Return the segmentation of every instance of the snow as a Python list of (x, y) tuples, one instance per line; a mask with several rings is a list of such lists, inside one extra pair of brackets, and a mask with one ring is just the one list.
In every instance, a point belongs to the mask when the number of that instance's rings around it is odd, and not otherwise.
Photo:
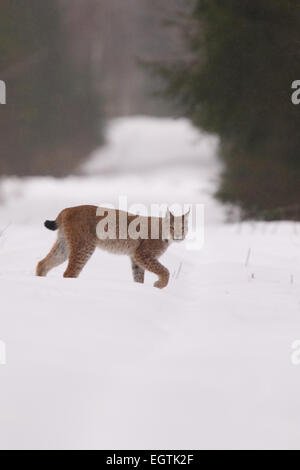
[[(1, 184), (0, 235), (0, 338), (6, 345), (7, 364), (0, 366), (0, 449), (196, 449), (299, 448), (300, 422), (300, 368), (291, 363), (292, 343), (300, 337), (300, 226), (292, 222), (225, 224), (225, 209), (211, 197), (220, 171), (216, 158), (218, 139), (197, 132), (187, 121), (138, 117), (115, 120), (108, 128), (107, 147), (95, 153), (80, 175), (58, 180), (51, 178), (5, 179)], [(118, 195), (128, 195), (128, 203), (180, 202), (205, 204), (205, 243), (200, 251), (187, 250), (187, 243), (173, 244), (163, 258), (171, 273), (170, 285), (162, 291), (153, 288), (154, 275), (147, 275), (145, 285), (133, 284), (128, 259), (97, 251), (78, 280), (62, 279), (63, 266), (52, 271), (47, 278), (35, 278), (35, 265), (49, 250), (56, 236), (42, 227), (43, 220), (54, 218), (63, 207), (85, 203), (118, 203)]]

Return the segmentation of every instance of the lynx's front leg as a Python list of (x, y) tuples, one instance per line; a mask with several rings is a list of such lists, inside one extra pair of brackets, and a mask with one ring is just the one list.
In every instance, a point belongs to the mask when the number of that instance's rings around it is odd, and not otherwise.
[(142, 252), (138, 249), (134, 255), (134, 259), (140, 266), (149, 271), (159, 276), (159, 280), (154, 283), (154, 287), (160, 288), (161, 289), (167, 286), (169, 281), (169, 273), (168, 269), (161, 264), (152, 254)]

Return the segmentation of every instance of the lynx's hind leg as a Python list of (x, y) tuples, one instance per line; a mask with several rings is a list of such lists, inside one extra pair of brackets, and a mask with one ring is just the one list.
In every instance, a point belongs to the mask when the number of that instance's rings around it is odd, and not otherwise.
[(43, 260), (38, 263), (36, 270), (36, 275), (42, 277), (47, 276), (48, 272), (52, 269), (60, 265), (66, 261), (68, 257), (68, 252), (69, 252), (67, 243), (65, 238), (63, 232), (60, 232), (57, 240), (53, 247), (47, 256)]
[(68, 266), (64, 274), (64, 278), (77, 278), (90, 258), (94, 252), (96, 247), (96, 243), (87, 243), (80, 245), (72, 245), (70, 248), (70, 253)]
[(138, 283), (144, 283), (145, 269), (138, 265), (136, 261), (132, 258), (131, 259), (132, 270), (134, 281)]

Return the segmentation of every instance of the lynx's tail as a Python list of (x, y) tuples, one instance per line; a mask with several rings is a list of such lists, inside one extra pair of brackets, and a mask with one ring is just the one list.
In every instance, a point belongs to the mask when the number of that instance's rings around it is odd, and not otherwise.
[(44, 225), (45, 225), (46, 228), (50, 230), (55, 231), (58, 229), (58, 225), (56, 221), (51, 221), (47, 220)]
[(62, 211), (54, 221), (46, 220), (46, 222), (44, 224), (45, 227), (50, 230), (54, 231), (58, 230), (62, 223), (62, 218), (65, 211)]

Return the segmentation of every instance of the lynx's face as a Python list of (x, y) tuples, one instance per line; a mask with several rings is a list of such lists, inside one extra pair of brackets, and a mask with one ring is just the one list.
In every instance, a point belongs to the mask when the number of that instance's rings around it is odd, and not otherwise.
[(182, 241), (186, 238), (188, 231), (188, 223), (190, 210), (187, 214), (180, 216), (175, 216), (168, 210), (166, 217), (167, 223), (169, 223), (170, 233), (170, 239), (173, 241), (178, 242)]

